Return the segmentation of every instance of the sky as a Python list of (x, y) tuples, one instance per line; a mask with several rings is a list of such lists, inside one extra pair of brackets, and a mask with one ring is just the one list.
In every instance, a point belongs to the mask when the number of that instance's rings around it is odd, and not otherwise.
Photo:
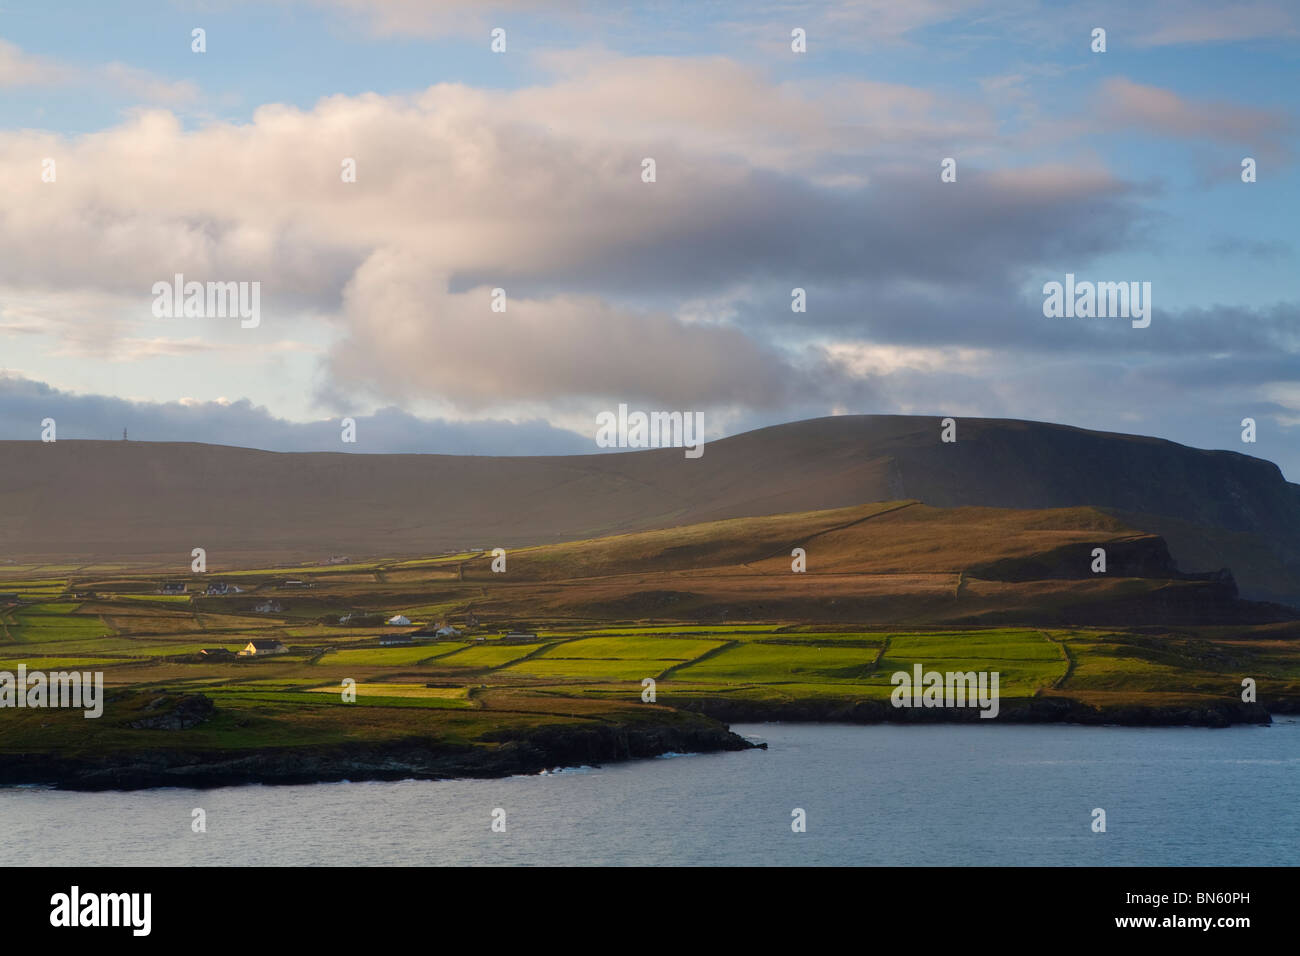
[[(1300, 6), (1287, 0), (1080, 3), (958, 0), (613, 4), (525, 0), (294, 0), (41, 4), (0, 1), (0, 439), (38, 439), (48, 417), (63, 437), (212, 442), (278, 450), (544, 455), (594, 452), (597, 415), (618, 408), (703, 412), (707, 438), (822, 415), (875, 413), (1019, 418), (1146, 435), (1267, 458), (1300, 482), (1300, 169)], [(1044, 315), (1044, 284), (1081, 281), (1150, 283), (1151, 321)], [(258, 284), (259, 318), (157, 313), (155, 285), (183, 280)], [(342, 419), (354, 419), (356, 443), (342, 443)]]

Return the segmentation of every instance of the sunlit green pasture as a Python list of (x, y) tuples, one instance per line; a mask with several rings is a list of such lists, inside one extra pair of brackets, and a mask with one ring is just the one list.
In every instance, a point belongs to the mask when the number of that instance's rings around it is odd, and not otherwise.
[(836, 681), (865, 681), (871, 670), (878, 651), (869, 647), (837, 647), (830, 643), (818, 646), (745, 642), (725, 649), (703, 660), (678, 669), (673, 674), (674, 679), (728, 683), (745, 682), (807, 681), (812, 678)]
[(543, 657), (534, 657), (503, 668), (496, 673), (549, 679), (554, 678), (568, 678), (578, 680), (626, 680), (639, 681), (645, 678), (656, 678), (665, 671), (682, 663), (676, 660), (647, 659), (550, 659)]
[(333, 665), (378, 666), (403, 666), (415, 664), (421, 661), (448, 655), (469, 645), (457, 642), (440, 642), (424, 645), (364, 648), (330, 651), (322, 657), (318, 663)]
[(31, 643), (70, 640), (80, 640), (113, 634), (112, 630), (96, 616), (73, 614), (79, 605), (72, 603), (47, 603), (22, 607), (8, 615), (11, 622), (6, 625), (10, 640)]
[(536, 651), (539, 645), (519, 644), (476, 644), (455, 652), (439, 659), (439, 665), (444, 667), (495, 668), (517, 660)]
[(602, 636), (570, 640), (555, 644), (538, 655), (544, 658), (615, 659), (660, 659), (684, 662), (692, 660), (711, 650), (724, 646), (722, 641), (640, 635), (636, 636)]

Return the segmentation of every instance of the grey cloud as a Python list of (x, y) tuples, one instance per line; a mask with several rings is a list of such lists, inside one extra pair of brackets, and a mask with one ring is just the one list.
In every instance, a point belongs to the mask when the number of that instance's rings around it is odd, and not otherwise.
[(1132, 188), (1104, 175), (1066, 168), (993, 173), (972, 167), (960, 169), (960, 185), (944, 185), (938, 181), (939, 157), (936, 153), (908, 169), (884, 170), (862, 189), (824, 189), (792, 176), (755, 170), (734, 181), (687, 188), (657, 183), (648, 199), (668, 222), (664, 227), (628, 235), (622, 243), (589, 249), (585, 256), (540, 270), (521, 264), (502, 263), (496, 270), (466, 270), (451, 277), (453, 292), (482, 284), (515, 283), (522, 293), (546, 294), (578, 284), (604, 294), (656, 294), (667, 286), (681, 296), (713, 289), (720, 285), (780, 276), (795, 286), (821, 280), (986, 285), (1032, 266), (1064, 259), (1079, 261), (1123, 247), (1138, 234), (1144, 217)]
[(327, 360), (333, 387), (350, 386), (395, 402), (431, 394), (463, 408), (478, 409), (505, 402), (593, 397), (616, 401), (650, 401), (672, 408), (742, 404), (765, 408), (824, 394), (838, 386), (856, 388), (814, 351), (794, 356), (732, 327), (687, 323), (669, 315), (629, 311), (589, 297), (567, 296), (537, 301), (506, 294), (504, 313), (491, 310), (491, 290), (485, 286), (454, 295), (416, 259), (396, 254), (378, 254), (359, 271), (347, 294), (348, 336), (337, 344)]
[(1063, 280), (1066, 272), (1075, 272), (1077, 281), (1142, 281), (1142, 275), (1089, 268), (1086, 258), (1026, 271), (1023, 277), (993, 276), (982, 286), (936, 285), (932, 286), (864, 280), (808, 286), (808, 314), (799, 315), (789, 312), (789, 288), (772, 282), (756, 287), (754, 296), (738, 303), (735, 323), (757, 337), (812, 332), (873, 343), (913, 346), (960, 346), (1072, 357), (1122, 355), (1135, 360), (1175, 355), (1189, 357), (1212, 355), (1273, 357), (1300, 368), (1300, 301), (1253, 307), (1220, 304), (1175, 310), (1162, 306), (1165, 289), (1157, 282), (1153, 286), (1154, 317), (1149, 328), (1136, 329), (1124, 318), (1048, 318), (1043, 315), (1042, 283)]
[(80, 395), (62, 391), (39, 381), (12, 376), (0, 376), (0, 439), (33, 440), (40, 437), (43, 418), (55, 419), (58, 439), (120, 439), (125, 427), (131, 440), (212, 443), (279, 451), (319, 451), (372, 453), (428, 453), (492, 455), (586, 454), (596, 451), (590, 438), (536, 420), (521, 422), (485, 419), (460, 421), (420, 418), (390, 406), (367, 416), (355, 416), (357, 443), (342, 443), (340, 419), (303, 423), (281, 419), (245, 400), (228, 403), (148, 403), (100, 395)]

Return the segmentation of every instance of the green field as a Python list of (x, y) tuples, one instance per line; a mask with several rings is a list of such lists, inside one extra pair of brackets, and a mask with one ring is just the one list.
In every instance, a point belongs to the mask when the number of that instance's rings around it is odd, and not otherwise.
[[(802, 517), (714, 523), (681, 537), (669, 531), (509, 551), (521, 579), (506, 581), (487, 570), (483, 553), (220, 573), (248, 587), (242, 595), (195, 599), (155, 594), (165, 577), (125, 568), (61, 569), (66, 578), (42, 578), (43, 569), (14, 566), (0, 592), (18, 592), (21, 602), (0, 609), (0, 670), (103, 670), (108, 699), (103, 717), (89, 722), (76, 712), (0, 710), (0, 752), (104, 754), (143, 748), (275, 748), (398, 740), (491, 750), (516, 735), (554, 727), (624, 728), (647, 722), (749, 719), (876, 719), (889, 700), (896, 671), (997, 671), (1004, 711), (1048, 697), (1095, 709), (1229, 705), (1239, 702), (1243, 676), (1256, 680), (1264, 704), (1300, 708), (1300, 624), (1063, 626), (1061, 607), (1091, 593), (1130, 600), (1150, 586), (1136, 578), (1110, 582), (974, 582), (931, 569), (932, 529), (933, 511), (915, 520), (911, 551), (887, 538), (843, 539), (878, 514), (902, 528), (902, 508), (881, 506)], [(406, 646), (380, 646), (379, 636), (418, 628), (336, 623), (342, 615), (382, 622), (400, 611), (416, 622), (452, 622), (464, 636)], [(195, 728), (140, 729), (140, 718), (195, 693), (209, 698), (216, 710)], [(197, 654), (203, 648), (241, 649), (253, 640), (276, 640), (292, 648), (286, 655), (215, 660)], [(792, 533), (825, 540), (806, 577), (789, 572), (787, 537)], [(884, 570), (813, 575), (838, 552), (851, 569), (870, 561), (879, 546)], [(269, 596), (283, 604), (283, 612), (259, 615), (251, 609)], [(342, 701), (343, 680), (355, 679), (356, 703)], [(644, 679), (656, 680), (657, 699), (642, 701)], [(723, 527), (740, 529), (734, 541), (709, 539)], [(303, 579), (312, 588), (279, 589), (285, 579)], [(983, 558), (982, 548), (958, 535), (961, 547)], [(504, 641), (506, 632), (536, 634), (534, 639)], [(1017, 525), (1013, 533), (1030, 539), (1040, 531)], [(93, 591), (94, 599), (68, 600), (67, 593)], [(732, 562), (715, 573), (708, 561)], [(565, 576), (595, 571), (591, 580)]]
[(536, 651), (539, 645), (515, 644), (484, 644), (473, 645), (448, 655), (439, 660), (439, 665), (472, 668), (495, 668), (517, 660)]
[(576, 680), (615, 680), (640, 681), (646, 678), (656, 678), (665, 671), (682, 662), (672, 660), (618, 659), (551, 659), (538, 656), (501, 669), (500, 674), (527, 676), (544, 679), (569, 678)]
[(674, 679), (694, 681), (716, 681), (724, 683), (745, 683), (808, 682), (814, 679), (829, 681), (868, 683), (877, 652), (869, 648), (844, 648), (826, 644), (822, 645), (747, 643), (727, 648), (703, 661), (691, 664), (674, 672)]
[(610, 637), (600, 636), (562, 642), (543, 651), (539, 656), (548, 659), (565, 658), (591, 660), (614, 659), (660, 659), (684, 662), (692, 660), (711, 650), (723, 646), (723, 642), (714, 640), (698, 640), (642, 636)]
[[(673, 625), (630, 626), (605, 626), (591, 632), (603, 635), (682, 635), (707, 634), (728, 635), (760, 634), (777, 631), (781, 625), (773, 624), (710, 626), (704, 625), (679, 624)], [(572, 637), (581, 635), (572, 630), (545, 630), (538, 633), (540, 637)]]
[(20, 664), (26, 666), (29, 672), (36, 670), (60, 670), (77, 669), (82, 670), (122, 663), (121, 659), (117, 658), (88, 657), (42, 657), (0, 658), (0, 670), (15, 672)]
[[(434, 687), (411, 684), (375, 682), (358, 682), (352, 688), (356, 693), (357, 703), (367, 699), (402, 699), (452, 701), (462, 702), (468, 705), (468, 689), (463, 687)], [(308, 692), (317, 693), (342, 694), (341, 686), (307, 688)]]
[(70, 641), (107, 636), (113, 632), (98, 617), (75, 615), (78, 604), (66, 603), (47, 603), (25, 606), (9, 615), (13, 623), (5, 624), (10, 640), (33, 644), (44, 642)]
[(345, 666), (359, 666), (394, 667), (417, 663), (426, 659), (435, 658), (463, 649), (468, 645), (461, 643), (446, 642), (443, 643), (405, 647), (380, 647), (331, 651), (320, 659), (321, 664)]

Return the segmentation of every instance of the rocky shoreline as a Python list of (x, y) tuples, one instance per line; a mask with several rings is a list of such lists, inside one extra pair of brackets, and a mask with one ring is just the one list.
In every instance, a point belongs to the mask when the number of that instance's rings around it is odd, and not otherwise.
[[(248, 784), (286, 785), (328, 782), (505, 777), (563, 767), (604, 764), (678, 753), (712, 753), (762, 748), (729, 730), (730, 723), (791, 722), (881, 724), (981, 723), (978, 709), (896, 709), (884, 701), (809, 700), (782, 702), (697, 698), (675, 701), (673, 706), (717, 721), (626, 727), (611, 725), (545, 727), (522, 736), (502, 736), (488, 745), (451, 745), (424, 738), (403, 738), (381, 743), (247, 750), (144, 749), (71, 756), (44, 753), (0, 754), (0, 786), (39, 785), (78, 791), (127, 790), (172, 787), (201, 789)], [(1058, 723), (1141, 727), (1269, 725), (1272, 717), (1263, 705), (1224, 701), (1184, 705), (1095, 708), (1065, 697), (1004, 701), (996, 723)], [(1278, 712), (1295, 712), (1295, 708), (1284, 706)]]
[(0, 785), (42, 785), (79, 791), (128, 790), (168, 787), (207, 788), (248, 784), (284, 785), (326, 782), (416, 779), (491, 778), (533, 773), (564, 766), (596, 765), (684, 752), (703, 753), (744, 750), (759, 746), (719, 726), (553, 727), (536, 730), (524, 738), (502, 740), (497, 746), (447, 745), (429, 739), (409, 738), (378, 743), (236, 751), (198, 751), (183, 749), (143, 749), (92, 755), (65, 756), (44, 753), (0, 754)]

